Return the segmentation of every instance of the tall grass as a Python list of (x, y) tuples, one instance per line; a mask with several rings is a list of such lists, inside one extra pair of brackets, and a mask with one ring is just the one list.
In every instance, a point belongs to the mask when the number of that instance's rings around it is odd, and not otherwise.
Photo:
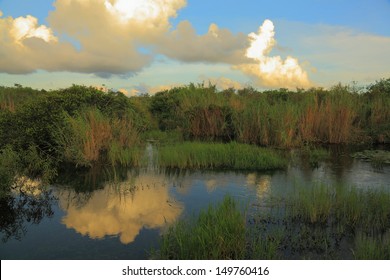
[(163, 259), (241, 259), (245, 257), (246, 245), (245, 219), (234, 200), (230, 197), (225, 197), (222, 203), (215, 207), (210, 206), (207, 210), (201, 212), (196, 219), (188, 221), (182, 220), (172, 227), (164, 234), (162, 238), (160, 251), (156, 257)]
[(353, 250), (353, 254), (355, 259), (368, 260), (390, 260), (390, 233), (385, 234), (378, 238), (375, 238), (366, 234), (358, 233), (355, 239), (355, 246)]
[(132, 123), (132, 120), (124, 118), (120, 119), (111, 119), (103, 114), (98, 108), (91, 108), (73, 117), (68, 115), (66, 118), (67, 127), (58, 130), (57, 139), (63, 150), (65, 160), (76, 163), (76, 165), (87, 166), (104, 159), (103, 157), (107, 157), (112, 164), (117, 164), (130, 165), (138, 163), (138, 149), (136, 146), (138, 143), (138, 132)]
[(287, 160), (282, 157), (277, 151), (265, 148), (231, 142), (227, 144), (216, 143), (184, 142), (173, 145), (161, 146), (159, 149), (159, 165), (163, 167), (173, 168), (192, 169), (206, 168), (207, 169), (239, 169), (262, 170), (284, 168), (287, 164)]
[[(160, 124), (160, 128), (164, 130), (179, 129), (188, 140), (218, 140), (229, 141), (234, 140), (239, 142), (264, 146), (291, 147), (300, 146), (306, 143), (330, 143), (334, 144), (347, 143), (376, 142), (384, 143), (390, 141), (390, 124), (388, 120), (390, 116), (390, 96), (384, 88), (376, 89), (375, 85), (369, 88), (364, 93), (358, 93), (351, 87), (339, 84), (327, 90), (316, 88), (295, 91), (279, 90), (260, 92), (253, 89), (242, 90), (237, 93), (224, 91), (218, 92), (214, 87), (194, 86), (182, 87), (159, 93), (151, 99), (151, 111)], [(385, 85), (390, 84), (390, 79), (383, 81)]]
[(262, 210), (247, 217), (238, 209), (237, 204), (231, 197), (225, 197), (224, 201), (215, 207), (210, 206), (207, 210), (201, 211), (198, 217), (192, 219), (179, 221), (165, 232), (161, 239), (161, 247), (159, 251), (155, 251), (153, 257), (164, 259), (316, 259), (390, 259), (390, 193), (384, 190), (371, 191), (341, 186), (312, 185), (310, 186), (297, 186), (292, 194), (288, 192), (285, 200), (275, 200), (272, 204), (272, 209), (265, 214)]
[(390, 227), (390, 192), (383, 190), (362, 190), (355, 187), (349, 187), (341, 185), (332, 187), (322, 184), (310, 186), (296, 186), (293, 193), (287, 199), (287, 204), (289, 215), (293, 218), (307, 223), (340, 224), (348, 226), (352, 229), (359, 229), (372, 232), (382, 232)]

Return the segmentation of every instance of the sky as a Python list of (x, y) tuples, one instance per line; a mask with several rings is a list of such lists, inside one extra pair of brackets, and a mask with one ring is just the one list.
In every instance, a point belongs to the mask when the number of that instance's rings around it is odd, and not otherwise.
[(214, 84), (220, 89), (245, 87), (250, 86), (261, 89), (276, 88), (290, 88), (329, 87), (338, 83), (348, 84), (354, 82), (369, 84), (383, 78), (390, 78), (390, 0), (384, 0), (298, 0), (294, 1), (274, 0), (226, 0), (222, 1), (204, 0), (0, 0), (0, 85), (11, 86), (18, 84), (35, 88), (54, 89), (67, 87), (73, 84), (102, 87), (121, 91), (128, 95), (152, 93), (175, 86), (197, 83)]

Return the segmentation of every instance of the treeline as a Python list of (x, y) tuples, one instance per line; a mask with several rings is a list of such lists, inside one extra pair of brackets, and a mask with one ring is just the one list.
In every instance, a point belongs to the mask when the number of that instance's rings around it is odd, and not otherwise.
[(284, 89), (259, 92), (252, 88), (218, 91), (215, 86), (191, 85), (160, 92), (152, 96), (146, 95), (129, 98), (119, 92), (103, 92), (95, 88), (75, 85), (69, 88), (51, 91), (35, 90), (17, 85), (13, 87), (0, 87), (0, 185), (8, 185), (16, 175), (24, 174), (49, 180), (55, 177), (63, 164), (75, 166), (90, 166), (97, 162), (135, 166), (139, 165), (143, 140), (148, 137), (169, 138), (171, 134), (177, 139), (205, 141), (228, 142), (232, 141), (263, 146), (286, 148), (300, 146), (306, 143), (390, 143), (390, 79), (381, 80), (359, 92), (348, 86), (338, 85), (326, 90), (321, 88), (291, 91)]

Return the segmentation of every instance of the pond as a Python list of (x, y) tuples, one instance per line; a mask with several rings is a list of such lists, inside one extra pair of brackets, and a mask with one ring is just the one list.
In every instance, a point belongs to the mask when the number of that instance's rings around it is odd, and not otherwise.
[(368, 162), (352, 158), (348, 147), (332, 147), (330, 158), (313, 168), (303, 160), (295, 160), (287, 169), (270, 172), (200, 171), (159, 170), (154, 161), (156, 149), (148, 145), (146, 153), (150, 161), (146, 169), (113, 169), (109, 167), (96, 167), (87, 172), (75, 171), (63, 173), (56, 184), (42, 188), (28, 189), (8, 197), (2, 197), (0, 203), (1, 216), (0, 233), (0, 259), (148, 259), (152, 248), (158, 248), (160, 235), (177, 220), (187, 218), (197, 214), (201, 210), (222, 200), (227, 193), (240, 201), (247, 210), (262, 211), (262, 206), (271, 197), (277, 197), (292, 188), (295, 184), (316, 182), (348, 184), (360, 188), (390, 188), (390, 165), (377, 167)]

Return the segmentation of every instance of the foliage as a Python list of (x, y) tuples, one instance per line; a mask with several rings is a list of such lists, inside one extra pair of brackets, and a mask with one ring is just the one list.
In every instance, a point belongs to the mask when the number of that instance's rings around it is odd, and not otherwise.
[[(242, 146), (238, 147), (238, 143), (281, 148), (287, 148), (322, 143), (390, 143), (390, 79), (383, 79), (358, 92), (353, 88), (339, 84), (329, 89), (315, 88), (291, 91), (285, 89), (261, 91), (252, 88), (218, 91), (215, 86), (196, 85), (192, 84), (157, 93), (153, 96), (146, 95), (129, 98), (119, 92), (112, 91), (104, 92), (92, 87), (74, 85), (68, 88), (52, 91), (36, 90), (18, 85), (11, 87), (0, 86), (0, 149), (12, 150), (19, 156), (21, 164), (19, 173), (30, 173), (34, 176), (43, 176), (48, 179), (54, 178), (60, 166), (66, 162), (78, 166), (90, 166), (100, 161), (125, 165), (138, 165), (142, 146), (140, 139), (156, 138), (163, 143), (179, 142), (183, 140), (233, 142), (225, 147), (217, 145), (199, 148), (200, 156), (193, 156), (189, 151), (184, 158), (173, 160), (181, 164), (173, 164), (166, 155), (165, 166), (179, 166), (185, 168), (273, 168), (284, 164), (267, 160), (276, 156), (248, 156), (253, 152), (257, 155), (259, 150)], [(309, 152), (313, 167), (323, 155)], [(183, 144), (183, 152), (199, 145), (195, 142), (191, 148), (189, 144)], [(176, 152), (171, 158), (178, 157)]]
[(8, 192), (10, 184), (11, 185), (12, 185), (14, 181), (18, 171), (20, 167), (20, 158), (18, 154), (9, 146), (7, 146), (1, 150), (0, 151), (0, 197), (1, 197), (6, 193)]

